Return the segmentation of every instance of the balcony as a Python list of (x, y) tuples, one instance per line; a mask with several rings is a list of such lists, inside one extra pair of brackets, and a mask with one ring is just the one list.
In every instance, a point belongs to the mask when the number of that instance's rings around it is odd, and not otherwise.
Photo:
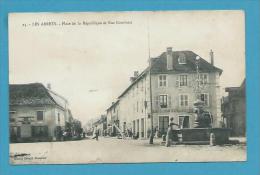
[(153, 113), (161, 113), (176, 112), (184, 112), (191, 113), (193, 112), (193, 108), (188, 106), (189, 107), (181, 107), (167, 108), (162, 108), (158, 107), (153, 109)]

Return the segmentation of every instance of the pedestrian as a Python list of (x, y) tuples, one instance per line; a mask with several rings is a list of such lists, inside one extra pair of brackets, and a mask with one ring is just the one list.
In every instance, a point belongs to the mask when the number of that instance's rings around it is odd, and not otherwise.
[(159, 132), (158, 127), (155, 127), (155, 138), (158, 138), (159, 136)]
[(174, 118), (173, 117), (169, 120), (171, 120), (170, 123), (170, 124), (172, 131), (172, 141), (173, 141), (177, 142), (178, 140), (178, 133), (177, 129), (181, 128), (180, 127), (180, 125), (176, 123), (174, 123)]
[(95, 126), (94, 130), (93, 134), (94, 132), (94, 137), (91, 139), (96, 139), (98, 142), (98, 135), (99, 135), (98, 131), (97, 126)]
[(172, 139), (172, 129), (171, 125), (168, 125), (167, 133), (166, 137), (166, 141), (165, 146), (168, 147), (171, 145)]
[(178, 126), (179, 128), (179, 125), (173, 122), (174, 118), (173, 117), (169, 120), (171, 120), (169, 126), (168, 124), (168, 128), (166, 138), (166, 142), (165, 146), (168, 147), (171, 145), (172, 141), (178, 141), (178, 134), (176, 128), (174, 128), (174, 126)]

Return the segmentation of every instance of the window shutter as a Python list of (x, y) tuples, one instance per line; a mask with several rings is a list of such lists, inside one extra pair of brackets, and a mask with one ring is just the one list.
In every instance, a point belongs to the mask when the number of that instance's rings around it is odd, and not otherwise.
[(159, 74), (157, 86), (159, 89), (160, 85), (160, 81), (161, 83), (160, 76)]
[(179, 80), (180, 82), (179, 77), (177, 74), (176, 79), (176, 87), (179, 87)]
[(210, 106), (210, 96), (211, 95), (207, 94), (207, 102), (208, 104), (206, 105)]
[(171, 95), (168, 95), (168, 107), (171, 108), (172, 103), (171, 99)]
[(187, 78), (187, 82), (188, 80), (187, 85), (190, 87), (192, 87), (192, 77), (188, 75)]

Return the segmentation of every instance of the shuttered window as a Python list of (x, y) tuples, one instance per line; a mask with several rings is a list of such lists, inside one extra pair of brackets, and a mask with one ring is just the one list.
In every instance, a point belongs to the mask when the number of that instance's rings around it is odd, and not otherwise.
[(179, 96), (179, 104), (181, 107), (185, 107), (188, 106), (188, 95), (182, 94), (180, 95)]
[(167, 76), (165, 75), (159, 75), (158, 82), (158, 87), (166, 87), (167, 85)]
[(161, 108), (167, 108), (167, 103), (168, 105), (167, 99), (168, 101), (167, 96), (168, 95), (160, 95), (159, 98), (159, 103)]
[(189, 85), (188, 84), (188, 76), (186, 75), (180, 75), (179, 77), (180, 83), (179, 87), (180, 86), (181, 87)]
[(203, 101), (205, 106), (209, 106), (209, 97), (208, 93), (202, 93), (200, 96), (200, 100)]
[(199, 85), (206, 85), (208, 82), (208, 74), (202, 73), (204, 74), (199, 74)]

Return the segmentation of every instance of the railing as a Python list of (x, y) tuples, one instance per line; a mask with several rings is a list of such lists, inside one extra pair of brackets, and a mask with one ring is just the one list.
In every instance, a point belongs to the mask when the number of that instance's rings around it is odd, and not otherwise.
[(122, 131), (117, 125), (113, 124), (113, 125), (119, 132), (123, 139), (125, 138), (125, 135)]

